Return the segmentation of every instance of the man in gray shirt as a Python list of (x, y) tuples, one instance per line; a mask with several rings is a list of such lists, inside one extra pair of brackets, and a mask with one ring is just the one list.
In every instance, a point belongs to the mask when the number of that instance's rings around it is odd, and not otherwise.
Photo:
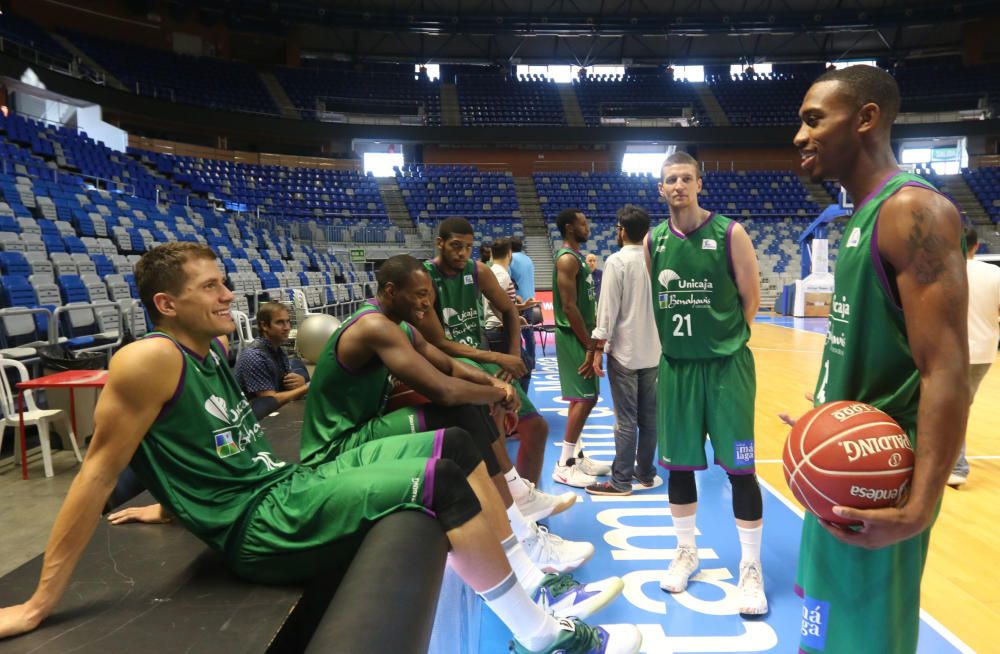
[(602, 352), (608, 352), (607, 369), (615, 411), (615, 436), (616, 452), (610, 481), (598, 482), (585, 487), (589, 494), (622, 496), (631, 494), (633, 478), (646, 488), (653, 488), (658, 480), (653, 463), (656, 447), (656, 390), (660, 343), (653, 314), (651, 284), (642, 243), (650, 228), (650, 219), (646, 211), (633, 205), (627, 205), (618, 211), (617, 240), (621, 249), (605, 261), (602, 289), (599, 298), (596, 327), (591, 335), (595, 341), (594, 372), (603, 377)]

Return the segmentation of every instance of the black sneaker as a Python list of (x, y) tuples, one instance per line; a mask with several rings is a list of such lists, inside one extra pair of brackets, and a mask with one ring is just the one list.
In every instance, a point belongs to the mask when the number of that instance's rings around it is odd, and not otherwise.
[(588, 494), (608, 496), (627, 496), (632, 494), (632, 488), (622, 489), (617, 487), (610, 481), (598, 482), (588, 485), (585, 489)]

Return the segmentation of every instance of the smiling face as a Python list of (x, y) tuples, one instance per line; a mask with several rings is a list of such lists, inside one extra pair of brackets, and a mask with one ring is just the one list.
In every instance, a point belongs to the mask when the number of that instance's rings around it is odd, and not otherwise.
[(677, 163), (663, 166), (659, 187), (660, 195), (665, 199), (672, 210), (682, 210), (693, 206), (697, 208), (697, 197), (702, 189), (702, 182), (697, 167), (691, 164)]
[(172, 323), (174, 329), (183, 331), (198, 339), (210, 339), (229, 334), (236, 328), (230, 313), (230, 305), (234, 298), (233, 293), (224, 285), (224, 274), (215, 260), (204, 257), (196, 257), (185, 261), (182, 267), (185, 278), (178, 293), (162, 292), (154, 294), (153, 300), (161, 314)]
[(404, 284), (398, 286), (393, 283), (387, 284), (383, 293), (387, 310), (394, 316), (412, 324), (419, 323), (432, 308), (433, 287), (430, 276), (421, 266), (410, 274)]
[(861, 133), (858, 129), (864, 125), (857, 101), (843, 87), (843, 83), (838, 81), (825, 81), (813, 85), (806, 94), (799, 111), (801, 126), (793, 141), (801, 156), (801, 168), (815, 183), (824, 179), (841, 179), (849, 173), (862, 147)]

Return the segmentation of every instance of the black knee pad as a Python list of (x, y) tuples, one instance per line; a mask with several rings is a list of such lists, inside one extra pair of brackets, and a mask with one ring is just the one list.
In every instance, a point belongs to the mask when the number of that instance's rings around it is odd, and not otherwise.
[(762, 515), (762, 496), (756, 476), (752, 474), (737, 475), (728, 474), (732, 487), (732, 500), (734, 517), (740, 520), (753, 521), (761, 519)]
[(431, 429), (451, 427), (460, 427), (471, 433), (483, 433), (490, 445), (500, 437), (496, 425), (485, 406), (469, 405), (459, 405), (451, 407), (442, 407), (434, 405), (424, 407), (425, 424)]
[(435, 462), (433, 480), (425, 480), (425, 483), (433, 483), (431, 507), (443, 529), (448, 531), (464, 524), (481, 512), (481, 505), (463, 472), (453, 460), (441, 459)]
[[(501, 472), (500, 466), (491, 445), (496, 441), (496, 430), (488, 414), (484, 414), (486, 418), (485, 423), (480, 412), (481, 408), (469, 405), (462, 405), (457, 407), (429, 407), (425, 414), (425, 423), (429, 429), (460, 429), (475, 446), (481, 458), (485, 462), (488, 474), (493, 476)], [(487, 430), (487, 426), (493, 430)]]
[(470, 435), (466, 430), (456, 427), (452, 427), (443, 430), (442, 441), (441, 458), (453, 461), (467, 477), (483, 460), (478, 448)]
[(670, 504), (685, 505), (692, 504), (697, 502), (697, 489), (695, 481), (694, 471), (686, 470), (671, 470), (669, 474), (668, 483), (668, 495)]

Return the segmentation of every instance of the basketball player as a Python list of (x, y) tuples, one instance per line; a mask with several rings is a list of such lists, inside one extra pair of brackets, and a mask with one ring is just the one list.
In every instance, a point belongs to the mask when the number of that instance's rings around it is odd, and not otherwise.
[(836, 178), (856, 201), (856, 208), (843, 233), (835, 274), (834, 299), (838, 307), (831, 320), (814, 396), (816, 405), (835, 400), (867, 402), (891, 415), (914, 440), (916, 460), (908, 499), (900, 507), (872, 510), (835, 507), (833, 512), (845, 519), (862, 523), (859, 529), (844, 529), (805, 515), (796, 586), (804, 602), (800, 649), (806, 653), (829, 652), (913, 653), (916, 649), (919, 619), (919, 589), (932, 523), (964, 435), (969, 405), (969, 360), (966, 321), (967, 285), (959, 212), (925, 180), (899, 170), (890, 140), (891, 126), (901, 103), (896, 80), (876, 67), (857, 65), (823, 74), (809, 89), (800, 107), (801, 126), (793, 141), (802, 155), (802, 168), (814, 181)]
[(699, 564), (695, 535), (697, 496), (694, 471), (706, 469), (705, 434), (710, 435), (716, 462), (726, 470), (732, 486), (732, 504), (741, 546), (738, 609), (742, 615), (761, 615), (768, 611), (761, 568), (762, 498), (755, 474), (754, 441), (754, 403), (756, 387), (754, 360), (747, 343), (760, 300), (758, 263), (750, 238), (739, 222), (699, 207), (698, 198), (702, 185), (700, 166), (690, 155), (678, 151), (664, 161), (659, 189), (669, 208), (669, 217), (645, 237), (651, 272), (654, 315), (662, 349), (658, 373), (657, 423), (660, 464), (669, 470), (668, 497), (678, 540), (677, 553), (660, 584), (664, 591), (682, 593)]
[[(452, 357), (459, 357), (473, 361), (489, 373), (514, 382), (521, 404), (517, 414), (516, 430), (520, 443), (516, 466), (512, 467), (508, 482), (525, 513), (537, 519), (564, 511), (575, 504), (576, 498), (570, 494), (558, 497), (539, 492), (534, 486), (540, 474), (549, 427), (516, 380), (524, 376), (526, 368), (521, 357), (521, 334), (519, 313), (489, 267), (470, 258), (475, 234), (471, 224), (462, 217), (451, 217), (441, 222), (438, 229), (435, 258), (424, 263), (434, 285), (434, 311), (426, 313), (415, 325), (430, 343)], [(486, 341), (483, 301), (484, 296), (500, 315), (508, 340), (506, 352), (491, 352)]]
[[(475, 367), (448, 356), (429, 343), (409, 321), (420, 322), (430, 311), (434, 292), (427, 271), (411, 257), (402, 255), (389, 259), (381, 268), (377, 299), (365, 303), (332, 334), (318, 360), (311, 385), (315, 398), (306, 404), (301, 445), (302, 462), (311, 466), (326, 462), (362, 444), (392, 436), (457, 426), (470, 433), (502, 500), (513, 529), (532, 561), (546, 571), (563, 573), (578, 568), (595, 553), (591, 543), (567, 541), (551, 533), (522, 511), (522, 506), (549, 516), (556, 502), (520, 502), (514, 499), (510, 478), (512, 466), (498, 431), (483, 406), (496, 403), (496, 391), (502, 391), (504, 405), (517, 410), (517, 388)], [(391, 388), (390, 375), (431, 400), (430, 404), (382, 413)], [(379, 336), (386, 331), (398, 336), (395, 349), (385, 353), (377, 348)], [(552, 497), (531, 489), (531, 496)]]
[[(531, 601), (497, 539), (505, 524), (483, 466), (467, 435), (453, 429), (359, 448), (337, 461), (314, 469), (280, 461), (273, 453), (226, 363), (225, 335), (235, 328), (228, 308), (234, 296), (224, 283), (224, 276), (208, 246), (194, 243), (168, 243), (147, 251), (135, 269), (140, 295), (158, 330), (119, 351), (111, 360), (109, 379), (95, 411), (95, 433), (82, 468), (70, 488), (51, 534), (38, 587), (27, 603), (0, 609), (0, 639), (33, 630), (54, 610), (93, 531), (117, 477), (129, 460), (148, 488), (183, 525), (213, 549), (222, 552), (230, 569), (248, 580), (266, 583), (292, 583), (314, 578), (318, 571), (346, 563), (353, 555), (355, 538), (383, 515), (400, 510), (423, 510), (435, 516), (450, 540), (452, 565), (512, 630), (519, 650), (550, 652), (577, 647), (596, 654), (599, 650), (584, 643), (601, 641), (608, 633), (578, 621), (556, 620)], [(610, 634), (616, 652), (637, 652), (641, 638), (633, 626)], [(494, 389), (492, 399), (500, 400), (500, 389)], [(420, 485), (413, 500), (413, 480)]]
[(555, 254), (553, 289), (553, 304), (556, 326), (555, 340), (562, 399), (570, 403), (560, 457), (552, 476), (556, 482), (575, 487), (584, 488), (597, 482), (596, 477), (611, 474), (610, 466), (598, 463), (586, 457), (577, 447), (582, 429), (598, 399), (599, 381), (593, 370), (595, 343), (591, 336), (596, 324), (596, 297), (592, 274), (579, 247), (589, 239), (590, 227), (586, 216), (577, 209), (565, 209), (557, 217), (557, 226), (564, 239), (562, 246)]

